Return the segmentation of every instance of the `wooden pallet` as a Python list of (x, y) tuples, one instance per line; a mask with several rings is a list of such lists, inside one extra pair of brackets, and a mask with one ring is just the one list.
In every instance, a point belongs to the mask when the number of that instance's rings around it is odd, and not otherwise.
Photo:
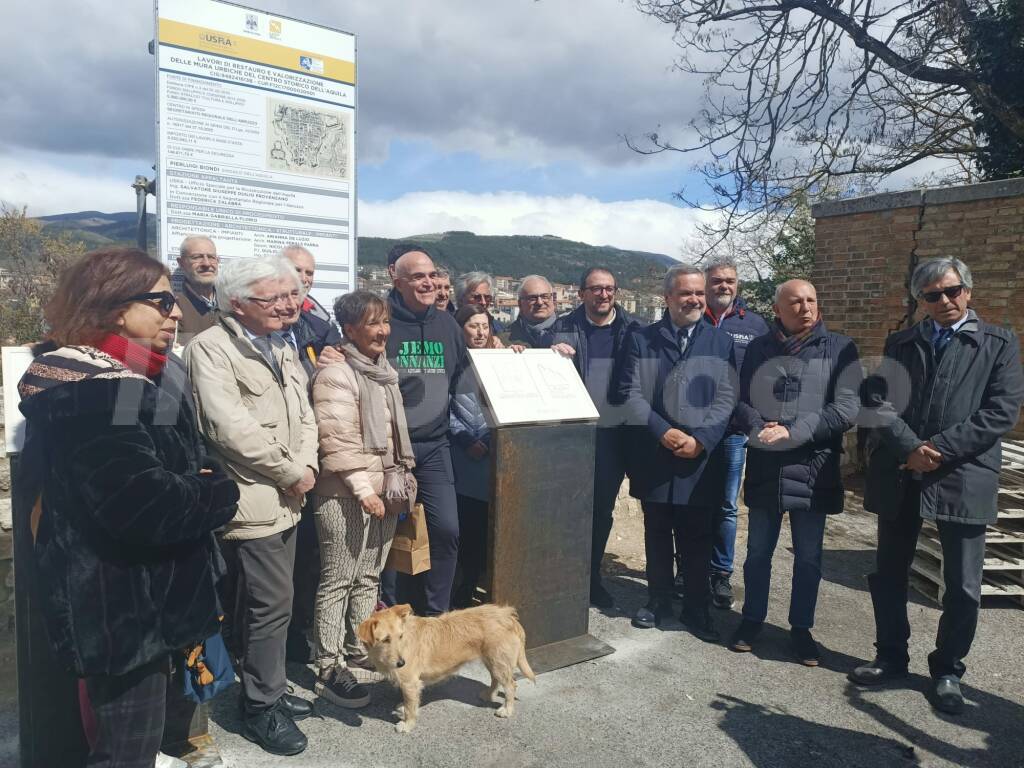
[[(1013, 598), (1024, 607), (1024, 537), (990, 528), (986, 538), (986, 549), (981, 590), (982, 598), (996, 597)], [(945, 588), (942, 574), (943, 556), (937, 531), (931, 523), (925, 522), (918, 540), (917, 549), (911, 568), (918, 578), (914, 583), (915, 588), (928, 598), (941, 603)]]
[[(987, 530), (985, 560), (983, 568), (982, 597), (1001, 597), (1014, 599), (1024, 606), (1024, 440), (1004, 440), (1002, 444), (1002, 459), (998, 497), (998, 521)], [(926, 520), (922, 527), (912, 568), (912, 584), (916, 590), (930, 599), (941, 603), (944, 590), (942, 575), (943, 558), (936, 528)]]

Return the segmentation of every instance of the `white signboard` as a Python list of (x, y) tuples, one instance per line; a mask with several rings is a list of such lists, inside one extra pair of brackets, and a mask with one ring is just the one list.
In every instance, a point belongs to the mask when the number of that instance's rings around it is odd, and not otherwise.
[(156, 0), (156, 28), (159, 249), (165, 261), (174, 262), (182, 239), (191, 234), (209, 234), (223, 258), (277, 254), (285, 245), (300, 244), (312, 252), (317, 260), (317, 278), (312, 294), (328, 307), (336, 295), (354, 290), (356, 277), (355, 88), (356, 40), (352, 34), (216, 0)]
[(23, 448), (25, 436), (25, 425), (24, 418), (18, 407), (21, 398), (16, 387), (34, 358), (29, 347), (3, 347), (0, 351), (0, 360), (2, 360), (3, 392), (4, 440), (3, 451), (0, 456), (20, 452)]
[(535, 349), (516, 353), (510, 350), (468, 350), (472, 364), (495, 426), (556, 421), (597, 420), (599, 414), (571, 360), (549, 349)]

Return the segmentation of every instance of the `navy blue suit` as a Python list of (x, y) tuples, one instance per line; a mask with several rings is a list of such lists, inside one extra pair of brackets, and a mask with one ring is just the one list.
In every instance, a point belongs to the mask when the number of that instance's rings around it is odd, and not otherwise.
[[(625, 408), (631, 494), (642, 501), (645, 517), (645, 544), (650, 601), (668, 603), (672, 592), (672, 530), (678, 527), (685, 549), (685, 611), (700, 611), (707, 603), (713, 508), (720, 502), (724, 468), (714, 449), (726, 434), (735, 401), (736, 379), (733, 340), (729, 334), (700, 321), (693, 327), (683, 350), (667, 312), (660, 321), (642, 329), (633, 329), (627, 341), (626, 353), (617, 383), (617, 396)], [(694, 437), (704, 449), (692, 459), (677, 458), (659, 442), (665, 433), (674, 427)]]

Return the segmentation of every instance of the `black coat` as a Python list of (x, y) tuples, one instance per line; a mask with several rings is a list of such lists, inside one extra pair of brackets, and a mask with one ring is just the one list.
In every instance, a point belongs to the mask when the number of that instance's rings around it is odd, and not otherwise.
[(299, 360), (311, 382), (316, 370), (316, 362), (325, 347), (338, 344), (341, 340), (341, 336), (337, 328), (333, 323), (318, 316), (310, 311), (304, 310), (300, 314), (298, 321), (291, 328), (295, 338)]
[[(843, 489), (840, 470), (843, 433), (852, 427), (857, 416), (862, 372), (855, 343), (848, 337), (826, 331), (823, 322), (795, 355), (787, 355), (773, 331), (752, 341), (747, 349), (740, 375), (740, 393), (733, 425), (748, 437), (744, 497), (747, 507), (776, 511), (815, 511), (831, 515), (843, 510)], [(791, 438), (769, 446), (760, 443), (756, 437), (766, 423), (773, 421), (788, 428)]]
[[(627, 469), (629, 474), (631, 495), (644, 501), (711, 506), (720, 505), (725, 470), (715, 449), (726, 433), (735, 402), (735, 367), (732, 338), (727, 333), (700, 321), (695, 326), (682, 354), (667, 312), (662, 320), (644, 328), (634, 327), (625, 341), (625, 358), (616, 384), (618, 401), (624, 403), (626, 414)], [(697, 457), (690, 459), (678, 458), (660, 444), (660, 438), (671, 428), (679, 429), (697, 439), (705, 449)]]
[[(39, 585), (50, 641), (60, 662), (77, 676), (120, 675), (218, 632), (220, 610), (214, 585), (222, 569), (212, 532), (234, 517), (238, 486), (205, 457), (193, 410), (187, 404), (176, 367), (166, 387), (133, 373), (109, 356), (89, 347), (66, 347), (35, 359), (19, 386), (28, 427), (23, 458), (28, 499), (41, 493), (42, 511), (35, 547)], [(214, 471), (199, 475), (204, 466)]]
[(996, 522), (1001, 452), (1000, 438), (1016, 425), (1024, 393), (1018, 337), (1012, 331), (983, 322), (971, 311), (969, 318), (952, 338), (937, 365), (932, 344), (933, 323), (930, 319), (888, 337), (880, 370), (864, 382), (864, 412), (874, 427), (867, 441), (868, 465), (864, 508), (890, 518), (896, 515), (914, 477), (899, 468), (909, 454), (925, 441), (930, 439), (944, 458), (937, 470), (920, 474), (920, 514), (925, 519), (977, 524)]
[(505, 345), (518, 344), (531, 348), (542, 348), (551, 344), (551, 339), (545, 331), (532, 329), (521, 314), (514, 322), (509, 325), (503, 333), (502, 340)]
[[(549, 331), (543, 337), (542, 347), (549, 347), (557, 343), (566, 343), (575, 350), (573, 362), (582, 379), (586, 379), (585, 374), (589, 369), (589, 355), (586, 329), (587, 319), (584, 306), (581, 305), (570, 313), (558, 318)], [(616, 316), (612, 326), (613, 343), (612, 362), (612, 373), (606, 403), (615, 403), (615, 389), (627, 350), (625, 340), (629, 331), (640, 324), (629, 315), (623, 308), (616, 304), (615, 308)]]

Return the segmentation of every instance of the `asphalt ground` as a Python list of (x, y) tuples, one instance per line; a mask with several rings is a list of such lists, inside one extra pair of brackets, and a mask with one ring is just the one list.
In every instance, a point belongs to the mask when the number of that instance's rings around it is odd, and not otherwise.
[[(268, 755), (240, 736), (236, 691), (228, 691), (214, 703), (211, 729), (225, 765), (249, 768), (268, 766), (466, 766), (573, 766), (621, 768), (625, 766), (805, 766), (840, 767), (965, 766), (1024, 767), (1024, 673), (1021, 666), (1024, 610), (1014, 603), (985, 603), (963, 686), (970, 705), (959, 718), (937, 713), (929, 704), (926, 656), (933, 646), (939, 614), (937, 607), (912, 592), (912, 674), (903, 686), (877, 690), (860, 689), (846, 680), (847, 671), (872, 655), (874, 626), (865, 579), (873, 564), (874, 520), (851, 499), (850, 512), (829, 520), (815, 635), (824, 650), (820, 668), (805, 668), (789, 656), (786, 618), (793, 558), (785, 525), (775, 560), (769, 618), (752, 654), (735, 654), (723, 645), (701, 643), (673, 619), (658, 629), (640, 630), (630, 627), (630, 616), (646, 599), (635, 550), (643, 527), (638, 515), (619, 515), (606, 558), (607, 582), (618, 603), (615, 611), (591, 610), (591, 633), (617, 648), (611, 656), (541, 675), (535, 686), (523, 680), (514, 719), (499, 719), (477, 698), (487, 674), (479, 664), (467, 666), (459, 676), (426, 690), (416, 730), (410, 734), (395, 733), (392, 710), (401, 698), (395, 688), (366, 674), (374, 701), (356, 712), (318, 701), (315, 716), (300, 723), (311, 744), (303, 754), (289, 759)], [(742, 576), (733, 578), (738, 598), (736, 610), (715, 612), (724, 640), (737, 625), (742, 601)], [(313, 672), (299, 665), (288, 668), (296, 693), (312, 699)], [(741, 518), (737, 568), (743, 563), (745, 520)]]

